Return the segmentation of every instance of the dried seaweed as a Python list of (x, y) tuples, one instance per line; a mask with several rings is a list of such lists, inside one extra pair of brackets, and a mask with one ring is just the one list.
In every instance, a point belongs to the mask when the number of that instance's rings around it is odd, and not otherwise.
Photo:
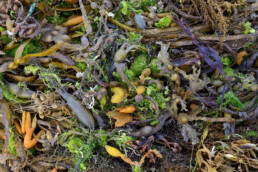
[[(208, 46), (209, 47), (204, 47), (204, 43), (197, 38), (192, 32), (190, 27), (186, 25), (185, 24), (184, 22), (175, 16), (174, 16), (180, 26), (185, 33), (191, 38), (194, 45), (198, 46), (199, 53), (201, 58), (205, 60), (206, 63), (212, 67), (217, 69), (222, 74), (225, 76), (222, 66), (222, 62), (221, 59), (216, 50)], [(215, 61), (213, 61), (210, 57), (214, 58)]]
[(200, 142), (199, 141), (198, 135), (195, 129), (193, 128), (188, 124), (183, 124), (182, 127), (182, 131), (181, 129), (182, 137), (183, 135), (185, 141), (188, 142), (188, 140), (191, 140), (192, 145), (194, 145)]
[[(9, 171), (61, 171), (74, 169), (76, 171), (126, 171), (130, 168), (134, 171), (149, 171), (154, 168), (163, 171), (197, 171), (253, 171), (257, 170), (257, 148), (255, 144), (257, 138), (256, 125), (258, 113), (257, 97), (257, 43), (256, 1), (213, 0), (166, 1), (144, 0), (137, 1), (103, 0), (51, 0), (45, 1), (33, 0), (1, 0), (0, 5), (0, 73), (0, 95), (1, 101), (0, 130), (1, 164), (5, 164)], [(200, 130), (206, 126), (201, 137)], [(237, 140), (240, 136), (244, 140)], [(2, 165), (0, 171), (5, 169)]]

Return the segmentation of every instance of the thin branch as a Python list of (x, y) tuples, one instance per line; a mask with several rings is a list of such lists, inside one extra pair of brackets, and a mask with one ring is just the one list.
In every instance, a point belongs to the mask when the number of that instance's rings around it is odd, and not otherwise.
[(86, 31), (88, 35), (92, 33), (92, 29), (91, 24), (87, 16), (87, 14), (83, 4), (82, 0), (79, 0), (79, 2), (82, 14), (83, 19), (83, 23)]
[(202, 18), (198, 16), (194, 16), (184, 13), (186, 12), (181, 11), (181, 10), (171, 3), (169, 5), (172, 9), (173, 10), (180, 15), (186, 18), (192, 19), (195, 20), (199, 20)]
[(145, 32), (147, 37), (149, 35), (154, 35), (170, 32), (174, 32), (182, 30), (179, 28), (181, 27), (173, 27), (162, 29), (159, 28), (151, 29), (142, 30), (133, 28), (123, 24), (110, 17), (109, 20), (111, 22), (121, 28), (128, 31), (132, 32), (143, 33)]

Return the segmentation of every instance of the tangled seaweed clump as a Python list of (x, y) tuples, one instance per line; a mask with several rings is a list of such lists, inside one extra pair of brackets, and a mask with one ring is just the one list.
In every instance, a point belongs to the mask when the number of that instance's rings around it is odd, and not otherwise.
[(0, 0), (0, 140), (1, 154), (0, 171), (118, 171), (199, 171), (254, 171), (258, 169), (257, 155), (258, 77), (257, 40), (258, 36), (257, 9), (257, 1), (209, 0), (174, 1), (142, 0), (96, 0), (92, 1), (80, 0)]

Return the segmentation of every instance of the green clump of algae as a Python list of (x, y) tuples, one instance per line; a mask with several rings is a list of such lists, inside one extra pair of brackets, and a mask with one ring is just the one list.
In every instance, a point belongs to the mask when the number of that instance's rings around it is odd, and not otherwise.
[[(41, 42), (36, 40), (31, 40), (24, 48), (23, 53), (22, 51), (22, 56), (23, 56), (27, 54), (31, 54), (39, 52), (41, 50), (42, 46)], [(25, 40), (21, 42), (20, 41), (19, 45), (12, 49), (6, 51), (5, 53), (10, 56), (14, 57), (17, 49), (18, 49), (20, 45), (24, 43), (27, 40)]]
[[(233, 92), (234, 91), (227, 91), (229, 92), (225, 93), (224, 97), (224, 101), (223, 106), (231, 105), (232, 106), (236, 107), (240, 109), (243, 109), (244, 107), (244, 105)], [(220, 104), (221, 102), (222, 95), (221, 97), (220, 95), (217, 99), (217, 104)]]

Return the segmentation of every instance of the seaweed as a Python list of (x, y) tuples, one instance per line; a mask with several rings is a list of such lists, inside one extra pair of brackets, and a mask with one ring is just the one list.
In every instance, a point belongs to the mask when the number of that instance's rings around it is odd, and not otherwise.
[[(225, 102), (224, 101), (223, 106), (231, 105), (240, 109), (243, 109), (244, 107), (243, 103), (241, 103), (241, 102), (238, 98), (232, 91), (227, 91), (229, 92), (226, 92), (224, 96)], [(221, 97), (220, 95), (217, 99), (217, 103), (220, 104), (221, 100), (222, 95)]]
[(15, 156), (17, 156), (16, 147), (17, 141), (15, 137), (14, 129), (15, 128), (11, 127), (9, 129), (10, 135), (11, 133), (9, 141), (8, 148), (9, 153)]
[(148, 56), (143, 54), (138, 56), (134, 59), (134, 61), (130, 67), (130, 70), (133, 71), (136, 77), (139, 76), (140, 76), (141, 73), (143, 69), (147, 68), (148, 64), (147, 65), (148, 57)]
[(171, 18), (167, 16), (162, 18), (161, 18), (158, 23), (155, 23), (155, 26), (160, 28), (164, 28), (168, 27), (171, 23)]
[[(23, 53), (22, 51), (22, 56), (25, 56), (27, 54), (31, 54), (36, 53), (40, 51), (42, 47), (42, 43), (41, 45), (40, 41), (35, 40), (31, 40), (24, 48)], [(6, 54), (13, 57), (15, 56), (15, 53), (19, 46), (19, 45), (23, 44), (26, 40), (22, 41), (21, 41), (18, 46), (12, 49), (6, 51)]]
[[(2, 110), (0, 123), (1, 154), (0, 171), (27, 171), (129, 171), (197, 171), (257, 171), (257, 166), (256, 125), (258, 113), (257, 98), (257, 33), (256, 8), (258, 3), (252, 0), (227, 1), (223, 0), (158, 1), (154, 0), (102, 0), (98, 1), (72, 0), (9, 0), (0, 2), (0, 43), (2, 48), (0, 62), (0, 104)], [(169, 161), (173, 155), (173, 162)]]

